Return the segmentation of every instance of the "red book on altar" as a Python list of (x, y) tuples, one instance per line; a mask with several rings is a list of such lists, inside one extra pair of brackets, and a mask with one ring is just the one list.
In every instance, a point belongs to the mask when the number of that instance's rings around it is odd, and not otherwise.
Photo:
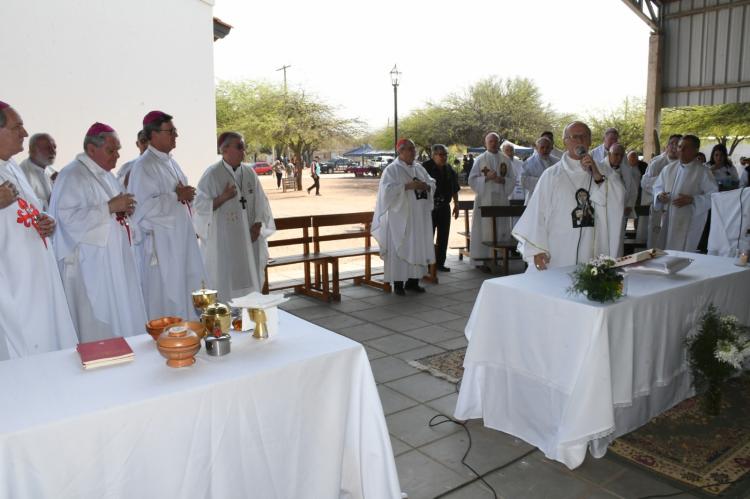
[(134, 353), (124, 338), (120, 337), (113, 338), (78, 344), (77, 350), (81, 358), (82, 364), (84, 369), (88, 369), (127, 362), (134, 359)]

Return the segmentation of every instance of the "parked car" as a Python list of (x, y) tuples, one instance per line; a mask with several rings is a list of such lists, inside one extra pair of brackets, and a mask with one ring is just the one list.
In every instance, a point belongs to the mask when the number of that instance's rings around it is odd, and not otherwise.
[(321, 164), (321, 173), (330, 173), (345, 172), (350, 163), (350, 160), (343, 158), (333, 158)]
[(273, 171), (272, 166), (268, 162), (263, 161), (257, 162), (253, 164), (253, 168), (257, 175), (271, 175)]

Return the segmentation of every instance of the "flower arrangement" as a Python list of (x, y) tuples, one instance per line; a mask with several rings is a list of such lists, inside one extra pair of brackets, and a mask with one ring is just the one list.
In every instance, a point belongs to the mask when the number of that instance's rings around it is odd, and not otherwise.
[(602, 255), (591, 260), (587, 263), (581, 264), (570, 274), (573, 281), (572, 285), (567, 291), (572, 294), (582, 294), (591, 300), (601, 302), (614, 301), (624, 295), (624, 277), (614, 269), (615, 260), (609, 256)]
[(705, 411), (710, 414), (718, 414), (721, 405), (722, 391), (722, 386), (725, 381), (743, 367), (743, 363), (750, 355), (750, 328), (740, 325), (736, 317), (732, 315), (720, 315), (716, 307), (712, 303), (702, 317), (698, 333), (686, 340), (688, 355), (696, 389), (704, 392), (703, 402)]

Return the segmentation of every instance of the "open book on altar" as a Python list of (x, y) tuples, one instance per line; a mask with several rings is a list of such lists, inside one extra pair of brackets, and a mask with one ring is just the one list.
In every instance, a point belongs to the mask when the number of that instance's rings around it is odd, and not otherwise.
[(664, 251), (657, 249), (650, 249), (615, 259), (615, 263), (614, 267), (623, 267), (626, 272), (640, 272), (666, 275), (670, 275), (678, 272), (691, 264), (693, 260), (689, 258), (670, 255)]
[(90, 369), (132, 361), (134, 358), (134, 354), (131, 348), (124, 338), (120, 337), (110, 338), (110, 339), (81, 343), (77, 345), (77, 350), (80, 356), (82, 363), (83, 369)]

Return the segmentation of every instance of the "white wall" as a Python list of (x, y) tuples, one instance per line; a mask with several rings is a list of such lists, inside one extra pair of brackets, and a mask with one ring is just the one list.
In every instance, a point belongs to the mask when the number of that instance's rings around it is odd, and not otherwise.
[[(57, 168), (63, 167), (81, 150), (84, 133), (94, 121), (106, 122), (117, 130), (123, 143), (120, 164), (136, 155), (135, 137), (142, 124), (142, 116), (152, 109), (160, 109), (172, 115), (180, 134), (174, 155), (194, 185), (201, 173), (216, 157), (216, 130), (214, 93), (212, 0), (0, 0), (0, 100), (10, 103), (19, 111), (30, 134), (42, 131), (51, 133), (58, 143)], [(16, 156), (17, 162), (24, 158), (25, 152)]]

